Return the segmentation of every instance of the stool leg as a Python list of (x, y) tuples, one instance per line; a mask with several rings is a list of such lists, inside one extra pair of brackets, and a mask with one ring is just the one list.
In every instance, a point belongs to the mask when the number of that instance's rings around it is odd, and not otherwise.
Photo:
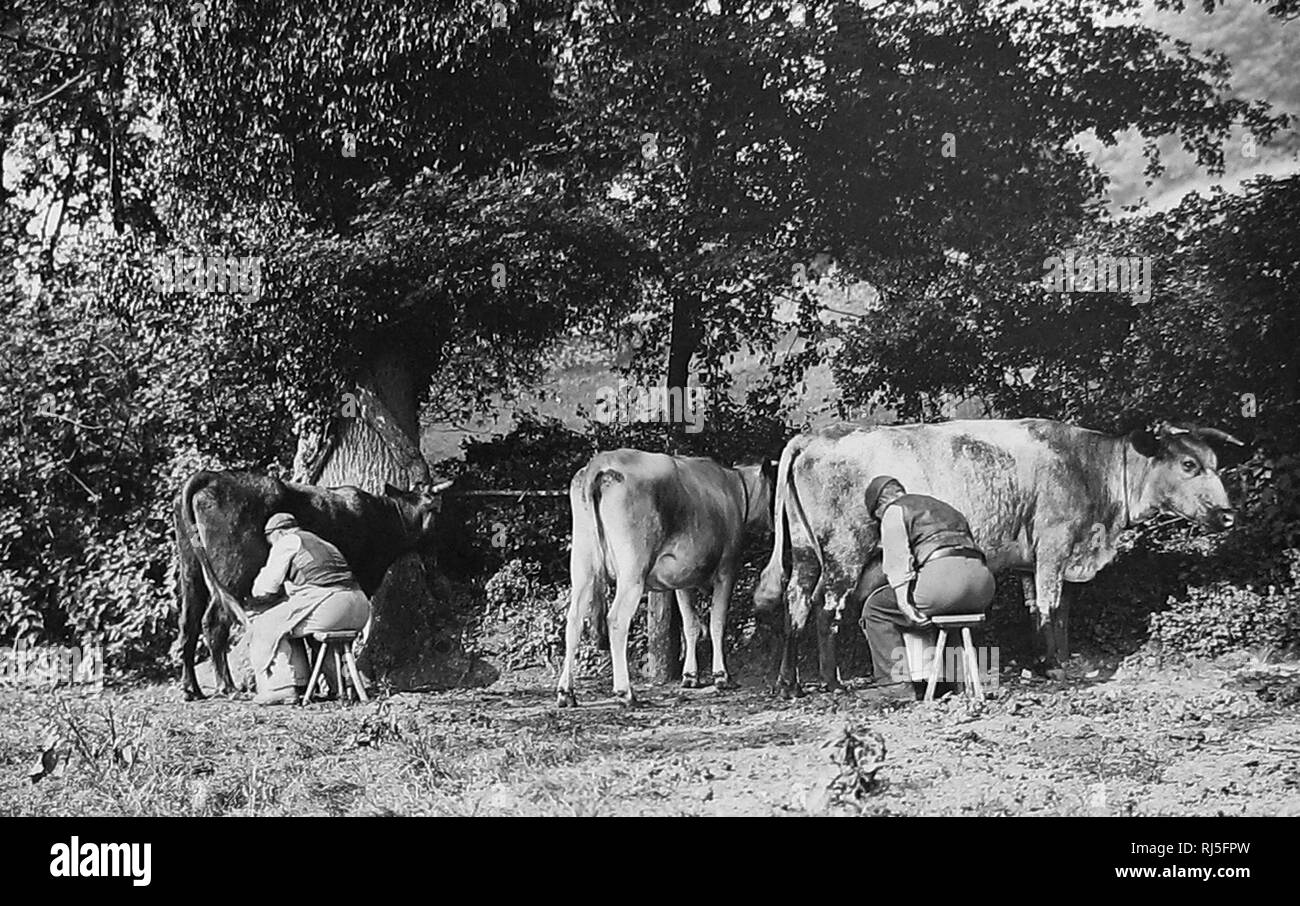
[(331, 649), (334, 649), (334, 694), (338, 701), (347, 702), (347, 693), (343, 693), (343, 659), (338, 654), (338, 642), (330, 642)]
[(933, 700), (939, 673), (942, 669), (942, 661), (946, 640), (947, 633), (946, 629), (940, 629), (935, 650), (933, 656), (930, 673), (924, 700), (929, 701)]
[(308, 638), (304, 636), (296, 640), (301, 642), (305, 655), (307, 665), (310, 672), (313, 662), (314, 655), (312, 647)]
[(966, 658), (969, 681), (974, 695), (977, 700), (984, 700), (984, 695), (982, 685), (980, 680), (978, 660), (973, 643), (972, 634), (969, 627), (964, 627), (962, 631), (963, 639), (963, 650)]
[(322, 643), (318, 649), (316, 654), (315, 663), (306, 690), (303, 695), (302, 704), (305, 705), (310, 702), (323, 665), (326, 652), (327, 644)]
[(363, 686), (351, 647), (344, 648), (344, 654), (354, 690), (359, 701), (364, 702), (368, 701), (368, 697)]

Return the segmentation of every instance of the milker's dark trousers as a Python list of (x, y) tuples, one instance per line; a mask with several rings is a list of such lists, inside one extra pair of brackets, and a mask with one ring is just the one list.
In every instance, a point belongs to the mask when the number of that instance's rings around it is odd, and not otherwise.
[[(927, 635), (927, 646), (936, 645), (938, 632), (933, 626), (922, 629), (913, 626), (899, 608), (894, 590), (889, 586), (879, 559), (875, 559), (865, 570), (856, 590), (866, 594), (860, 621), (871, 651), (874, 676), (878, 682), (897, 682), (909, 679), (902, 629)], [(908, 589), (913, 606), (925, 617), (982, 613), (993, 599), (995, 585), (993, 575), (981, 560), (972, 557), (953, 556), (929, 560), (923, 565)]]

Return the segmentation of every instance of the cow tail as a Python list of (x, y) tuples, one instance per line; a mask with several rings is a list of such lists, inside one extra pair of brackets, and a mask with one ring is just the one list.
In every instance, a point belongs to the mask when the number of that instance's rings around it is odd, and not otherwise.
[(249, 619), (238, 598), (223, 585), (217, 576), (202, 542), (193, 505), (193, 497), (206, 486), (214, 476), (213, 472), (202, 471), (191, 477), (186, 483), (182, 491), (180, 519), (181, 545), (188, 544), (191, 548), (191, 553), (198, 563), (209, 593), (209, 600), (221, 604), (228, 614), (247, 626)]
[(784, 489), (792, 457), (792, 444), (787, 444), (779, 460), (776, 478), (774, 482), (773, 547), (769, 560), (762, 573), (754, 594), (755, 610), (760, 613), (770, 613), (776, 611), (782, 599), (788, 578), (784, 566), (785, 548), (788, 541), (788, 522)]
[[(600, 500), (603, 489), (610, 484), (625, 482), (625, 477), (620, 471), (609, 469), (604, 469), (596, 472), (588, 482), (586, 495), (591, 505), (596, 538), (596, 545), (599, 562), (598, 568), (603, 581), (601, 586), (604, 594), (597, 596), (596, 604), (591, 615), (593, 627), (599, 647), (608, 650), (608, 609), (610, 602), (610, 597), (607, 592), (608, 581), (610, 577), (607, 565), (611, 558), (608, 548), (600, 508)], [(600, 606), (602, 599), (604, 606)]]
[(193, 507), (193, 497), (207, 485), (213, 473), (205, 471), (200, 471), (187, 480), (182, 490), (182, 496), (180, 518), (182, 524), (178, 527), (184, 540), (193, 543), (199, 541), (197, 520)]
[(790, 501), (804, 531), (809, 538), (819, 565), (819, 575), (812, 594), (813, 606), (824, 599), (825, 589), (827, 581), (827, 573), (825, 559), (821, 544), (809, 521), (803, 508), (798, 494), (793, 467), (793, 459), (797, 452), (791, 457), (790, 469), (788, 475), (788, 482)]
[[(812, 536), (795, 487), (794, 478), (794, 463), (800, 451), (800, 442), (797, 437), (784, 447), (778, 464), (775, 482), (775, 505), (773, 515), (774, 545), (769, 561), (762, 573), (754, 597), (756, 611), (762, 613), (773, 613), (778, 610), (784, 597), (790, 574), (785, 567), (786, 547), (792, 547), (789, 508), (791, 504), (806, 531)], [(820, 564), (822, 561), (822, 553), (815, 537), (813, 542)]]

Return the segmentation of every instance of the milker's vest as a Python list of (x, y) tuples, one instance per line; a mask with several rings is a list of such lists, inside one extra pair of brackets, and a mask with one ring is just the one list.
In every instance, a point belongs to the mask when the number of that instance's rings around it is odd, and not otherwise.
[(356, 585), (356, 580), (346, 560), (335, 546), (309, 531), (299, 529), (296, 533), (301, 541), (301, 548), (293, 557), (286, 577), (288, 581), (296, 585), (310, 585), (322, 587), (350, 587)]
[(918, 494), (904, 494), (893, 501), (890, 506), (900, 506), (916, 567), (920, 568), (935, 551), (945, 548), (968, 548), (978, 551), (966, 518), (949, 504), (929, 496)]

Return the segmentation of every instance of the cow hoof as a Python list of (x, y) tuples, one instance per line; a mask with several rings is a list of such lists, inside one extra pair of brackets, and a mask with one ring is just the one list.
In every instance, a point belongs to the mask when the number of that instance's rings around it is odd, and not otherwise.
[(185, 689), (183, 692), (184, 701), (189, 702), (204, 700), (206, 697), (201, 690), (195, 689)]
[(733, 687), (727, 672), (715, 672), (712, 678), (714, 688), (718, 690), (725, 690)]
[(559, 708), (577, 707), (577, 700), (575, 694), (570, 690), (559, 690), (557, 693), (556, 703)]
[(803, 697), (804, 694), (802, 689), (798, 683), (790, 684), (783, 683), (778, 686), (777, 693), (780, 698), (784, 700), (793, 700)]
[(614, 695), (617, 702), (622, 708), (629, 709), (636, 707), (637, 701), (631, 689), (624, 691), (615, 691)]
[(1066, 674), (1065, 670), (1059, 667), (1046, 669), (1046, 677), (1055, 681), (1064, 681), (1066, 678)]
[(681, 687), (685, 689), (695, 689), (701, 687), (696, 675), (697, 674), (689, 673), (684, 673), (681, 682)]

